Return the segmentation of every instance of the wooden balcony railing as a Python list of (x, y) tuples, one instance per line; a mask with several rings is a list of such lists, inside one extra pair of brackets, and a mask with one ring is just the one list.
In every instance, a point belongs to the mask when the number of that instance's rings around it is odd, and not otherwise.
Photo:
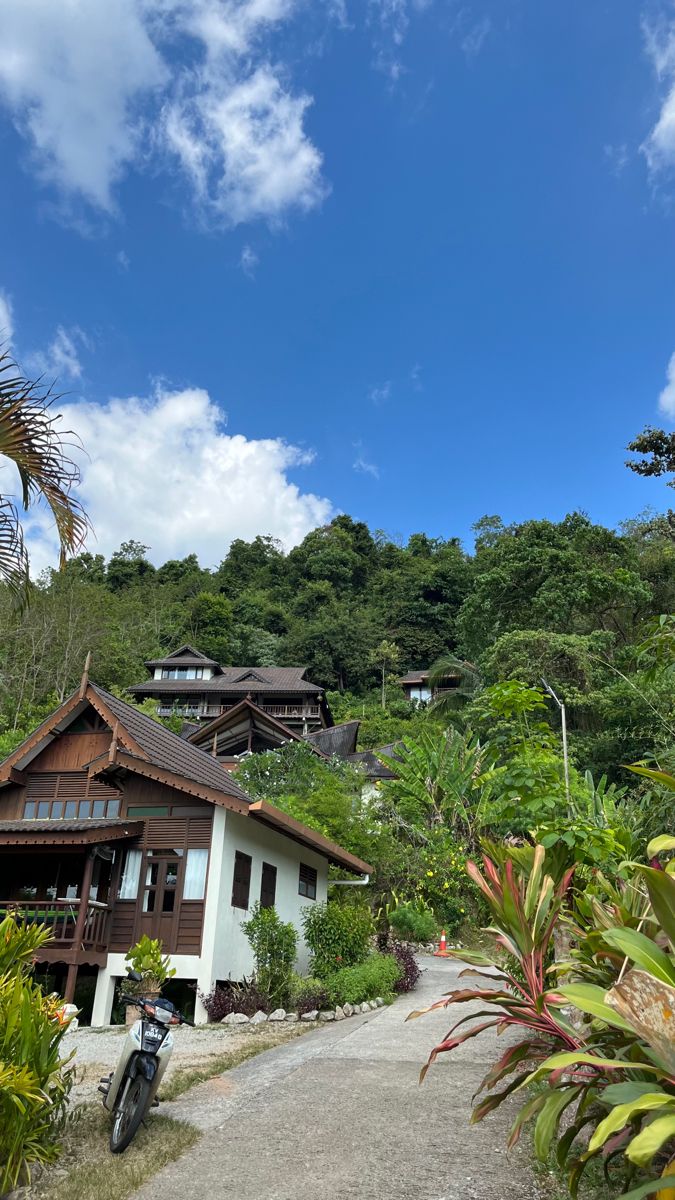
[[(214, 705), (206, 705), (189, 704), (185, 705), (159, 705), (157, 711), (159, 716), (167, 716), (176, 715), (188, 718), (192, 717), (202, 719), (206, 717), (212, 718), (220, 715), (234, 708), (236, 704)], [(273, 704), (258, 705), (263, 711), (279, 719), (312, 720), (319, 720), (321, 711), (319, 705)]]
[[(0, 900), (0, 920), (7, 915), (13, 915), (17, 920), (46, 926), (51, 936), (50, 947), (56, 949), (74, 948), (74, 939), (79, 906), (79, 899), (38, 901), (34, 900)], [(92, 901), (88, 905), (80, 949), (101, 952), (107, 950), (109, 933), (110, 909), (108, 905)]]

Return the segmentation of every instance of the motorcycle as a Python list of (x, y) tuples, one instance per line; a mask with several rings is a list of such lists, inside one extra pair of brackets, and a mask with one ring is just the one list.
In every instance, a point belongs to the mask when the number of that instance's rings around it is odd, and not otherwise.
[[(181, 1024), (194, 1025), (171, 1002), (162, 997), (147, 998), (122, 994), (119, 1000), (125, 1005), (136, 1005), (142, 1014), (128, 1030), (117, 1067), (110, 1075), (102, 1078), (98, 1090), (103, 1094), (103, 1106), (114, 1115), (110, 1139), (111, 1153), (121, 1153), (129, 1146), (150, 1108), (158, 1105), (157, 1092), (172, 1053), (174, 1042), (170, 1027)], [(141, 976), (136, 972), (130, 971), (127, 978), (132, 982), (141, 982)]]

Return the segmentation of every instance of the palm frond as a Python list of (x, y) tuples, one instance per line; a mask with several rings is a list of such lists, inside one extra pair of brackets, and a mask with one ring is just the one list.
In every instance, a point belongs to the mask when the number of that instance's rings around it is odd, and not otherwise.
[[(19, 477), (21, 492), (20, 500), (24, 511), (40, 499), (45, 499), (53, 515), (59, 540), (61, 565), (83, 545), (91, 524), (82, 506), (71, 492), (81, 479), (79, 468), (67, 451), (80, 443), (73, 432), (59, 429), (60, 414), (53, 411), (53, 404), (58, 397), (39, 380), (31, 381), (25, 378), (8, 352), (0, 350), (0, 454), (15, 463)], [(0, 495), (0, 577), (16, 591), (25, 591), (28, 585), (28, 560), (17, 510), (10, 497)]]
[[(482, 689), (482, 676), (476, 666), (449, 653), (440, 657), (431, 667), (429, 673), (429, 682), (434, 696), (430, 705), (431, 710), (443, 714), (455, 711), (472, 699)], [(458, 683), (450, 688), (446, 685), (450, 679), (457, 679)]]

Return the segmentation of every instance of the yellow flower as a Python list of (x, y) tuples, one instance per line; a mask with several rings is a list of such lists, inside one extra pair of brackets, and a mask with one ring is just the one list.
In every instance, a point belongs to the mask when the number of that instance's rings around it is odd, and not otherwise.
[(466, 912), (465, 911), (465, 910), (462, 906), (460, 909), (461, 914), (462, 913)]
[(443, 887), (446, 891), (449, 887), (449, 883), (447, 881), (443, 884)]
[(426, 874), (429, 878), (433, 877), (434, 873), (432, 870), (427, 870)]

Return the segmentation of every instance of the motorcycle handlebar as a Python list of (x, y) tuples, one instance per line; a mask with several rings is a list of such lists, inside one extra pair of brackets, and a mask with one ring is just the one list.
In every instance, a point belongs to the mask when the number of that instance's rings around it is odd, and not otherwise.
[[(144, 1000), (142, 997), (136, 997), (121, 993), (119, 997), (120, 1003), (139, 1006), (139, 1008), (143, 1008)], [(190, 1027), (195, 1027), (195, 1023), (187, 1018), (181, 1013), (177, 1012), (181, 1024), (187, 1025)]]

